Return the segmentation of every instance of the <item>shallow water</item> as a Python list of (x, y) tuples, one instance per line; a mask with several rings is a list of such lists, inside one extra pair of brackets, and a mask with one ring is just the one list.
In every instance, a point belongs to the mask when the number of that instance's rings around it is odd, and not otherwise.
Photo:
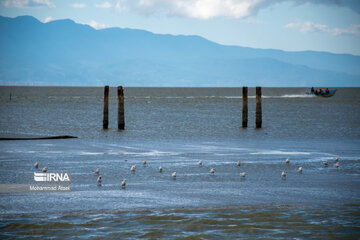
[[(263, 129), (254, 130), (254, 88), (249, 91), (249, 128), (241, 129), (241, 88), (125, 88), (126, 131), (116, 131), (116, 102), (115, 89), (111, 89), (110, 130), (102, 131), (102, 88), (73, 88), (1, 87), (0, 124), (0, 136), (13, 136), (76, 135), (79, 139), (28, 141), (0, 141), (0, 184), (34, 184), (33, 173), (45, 166), (49, 167), (49, 172), (69, 172), (71, 176), (71, 193), (30, 193), (0, 194), (0, 236), (9, 238), (34, 236), (40, 238), (51, 236), (58, 238), (73, 236), (84, 238), (105, 236), (109, 238), (151, 239), (168, 238), (210, 239), (229, 238), (359, 238), (360, 170), (360, 97), (356, 94), (359, 89), (340, 88), (334, 97), (326, 99), (313, 97), (304, 93), (308, 89), (295, 88), (263, 89)], [(102, 186), (97, 185), (97, 176), (92, 171), (98, 167), (103, 178)], [(340, 157), (340, 168), (334, 168), (334, 157)], [(127, 181), (126, 189), (121, 188), (121, 182), (125, 177)], [(129, 171), (132, 165), (138, 166), (134, 174)], [(41, 165), (38, 170), (33, 167), (36, 160)], [(287, 171), (287, 178), (281, 178), (281, 171)], [(297, 172), (298, 166), (303, 166), (303, 174)], [(164, 168), (163, 174), (157, 171), (160, 165)], [(176, 180), (170, 176), (175, 170), (177, 174)], [(248, 174), (244, 179), (239, 175), (244, 171)], [(329, 161), (329, 166), (325, 167), (322, 161)], [(215, 174), (208, 173), (211, 168), (215, 168)], [(198, 165), (199, 160), (203, 160), (203, 167)], [(240, 168), (236, 164), (237, 160), (242, 162)], [(290, 164), (284, 164), (290, 156)], [(143, 166), (142, 161), (147, 160), (147, 165)]]
[(59, 238), (76, 238), (85, 239), (89, 238), (132, 239), (239, 239), (247, 238), (286, 239), (292, 238), (301, 239), (356, 239), (360, 233), (359, 221), (360, 209), (359, 205), (355, 206), (343, 206), (314, 208), (307, 206), (299, 206), (280, 205), (276, 206), (259, 206), (210, 209), (183, 209), (161, 210), (102, 212), (76, 212), (49, 216), (39, 215), (35, 216), (25, 215), (13, 215), (0, 224), (2, 231), (2, 236), (6, 238), (26, 238), (30, 237), (41, 238), (48, 236)]

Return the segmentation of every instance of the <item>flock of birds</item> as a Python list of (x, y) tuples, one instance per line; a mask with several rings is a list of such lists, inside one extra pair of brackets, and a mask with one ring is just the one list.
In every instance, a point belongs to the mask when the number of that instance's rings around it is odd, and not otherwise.
[[(340, 166), (339, 161), (339, 157), (335, 157), (334, 160), (335, 164), (334, 162), (334, 167), (337, 168)], [(283, 178), (285, 178), (287, 173), (285, 172), (287, 171), (282, 171), (281, 176)], [(324, 167), (328, 167), (329, 163), (325, 160), (323, 162)], [(298, 172), (301, 173), (303, 172), (303, 169), (300, 165), (298, 168)], [(290, 164), (290, 158), (287, 158), (285, 161), (286, 164)]]
[[(97, 181), (99, 186), (101, 186), (102, 181), (102, 177), (100, 174), (100, 169), (98, 168), (93, 171), (95, 173), (94, 174), (98, 175)], [(339, 161), (339, 157), (335, 157), (334, 160), (334, 167), (337, 168), (340, 166)], [(130, 171), (134, 173), (136, 170), (136, 165), (132, 165), (130, 169)], [(123, 179), (122, 184), (121, 182), (122, 188), (126, 188), (126, 179)], [(286, 178), (287, 173), (285, 172), (287, 171), (282, 171), (281, 176), (282, 178)], [(246, 176), (246, 172), (241, 172), (239, 177), (245, 178)], [(173, 172), (172, 175), (172, 179), (176, 179), (177, 172)], [(323, 162), (324, 167), (328, 167), (329, 163), (325, 160)], [(215, 168), (211, 168), (210, 170), (210, 174), (215, 174)], [(301, 173), (303, 172), (303, 169), (300, 165), (298, 168), (298, 172)], [(203, 166), (203, 161), (199, 159), (198, 164), (199, 166)], [(158, 170), (161, 174), (163, 171), (163, 167), (159, 166)], [(48, 169), (47, 167), (42, 168), (42, 172), (46, 173)], [(286, 164), (290, 164), (290, 158), (287, 158), (285, 161)], [(38, 170), (39, 164), (40, 163), (36, 162), (34, 166)], [(239, 161), (238, 160), (237, 165), (239, 167), (241, 166), (241, 162)], [(143, 160), (143, 165), (147, 164), (146, 160)]]

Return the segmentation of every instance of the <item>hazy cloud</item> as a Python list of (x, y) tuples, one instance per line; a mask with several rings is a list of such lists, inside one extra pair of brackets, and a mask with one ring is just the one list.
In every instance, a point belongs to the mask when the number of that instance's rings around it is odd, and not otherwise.
[(312, 23), (312, 22), (307, 21), (305, 22), (293, 22), (288, 24), (284, 26), (285, 28), (296, 29), (303, 33), (318, 32), (326, 33), (335, 36), (347, 34), (348, 35), (355, 35), (360, 36), (360, 25), (354, 24), (346, 28), (331, 28), (326, 25), (316, 23)]
[(252, 15), (258, 11), (260, 5), (267, 5), (269, 1), (267, 0), (118, 0), (116, 4), (118, 9), (133, 10), (145, 15), (150, 15), (156, 13), (162, 13), (171, 16), (195, 18), (203, 19), (207, 19), (219, 16), (231, 18), (244, 18)]
[(106, 1), (107, 2), (105, 2), (101, 4), (96, 4), (94, 5), (98, 8), (112, 8), (112, 4), (111, 3)]
[(44, 23), (50, 22), (54, 20), (53, 18), (49, 16), (50, 17), (46, 17), (44, 21)]
[(146, 15), (150, 15), (159, 13), (171, 16), (205, 19), (216, 17), (222, 17), (242, 19), (254, 16), (258, 13), (258, 11), (267, 7), (283, 2), (289, 2), (295, 5), (311, 4), (334, 5), (349, 7), (355, 11), (360, 13), (360, 0), (115, 0), (113, 5), (117, 10), (124, 11), (134, 11), (140, 14)]
[(82, 3), (76, 3), (71, 5), (73, 6), (71, 7), (76, 8), (85, 8), (86, 6), (86, 4)]
[(87, 24), (96, 29), (101, 29), (109, 27), (105, 24), (101, 23), (100, 23), (96, 21), (93, 20), (88, 23)]
[(2, 2), (3, 6), (8, 7), (20, 8), (37, 7), (44, 7), (54, 8), (55, 6), (51, 1), (47, 0), (5, 0), (3, 1)]
[(340, 6), (347, 7), (359, 13), (360, 13), (360, 1), (358, 0), (286, 0), (289, 1), (293, 1), (297, 3), (298, 4), (302, 4), (309, 3), (314, 4), (331, 5), (335, 5)]

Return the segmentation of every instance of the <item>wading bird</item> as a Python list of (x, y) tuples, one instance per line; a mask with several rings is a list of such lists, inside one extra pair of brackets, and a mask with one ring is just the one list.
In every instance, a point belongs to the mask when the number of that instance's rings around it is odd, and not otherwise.
[(121, 184), (122, 184), (122, 187), (125, 188), (126, 184), (126, 179), (124, 179)]

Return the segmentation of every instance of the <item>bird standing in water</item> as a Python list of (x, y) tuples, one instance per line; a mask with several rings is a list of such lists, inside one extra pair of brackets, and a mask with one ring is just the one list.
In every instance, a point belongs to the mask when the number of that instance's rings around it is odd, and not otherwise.
[(125, 188), (126, 186), (126, 180), (125, 178), (122, 182), (122, 187)]

